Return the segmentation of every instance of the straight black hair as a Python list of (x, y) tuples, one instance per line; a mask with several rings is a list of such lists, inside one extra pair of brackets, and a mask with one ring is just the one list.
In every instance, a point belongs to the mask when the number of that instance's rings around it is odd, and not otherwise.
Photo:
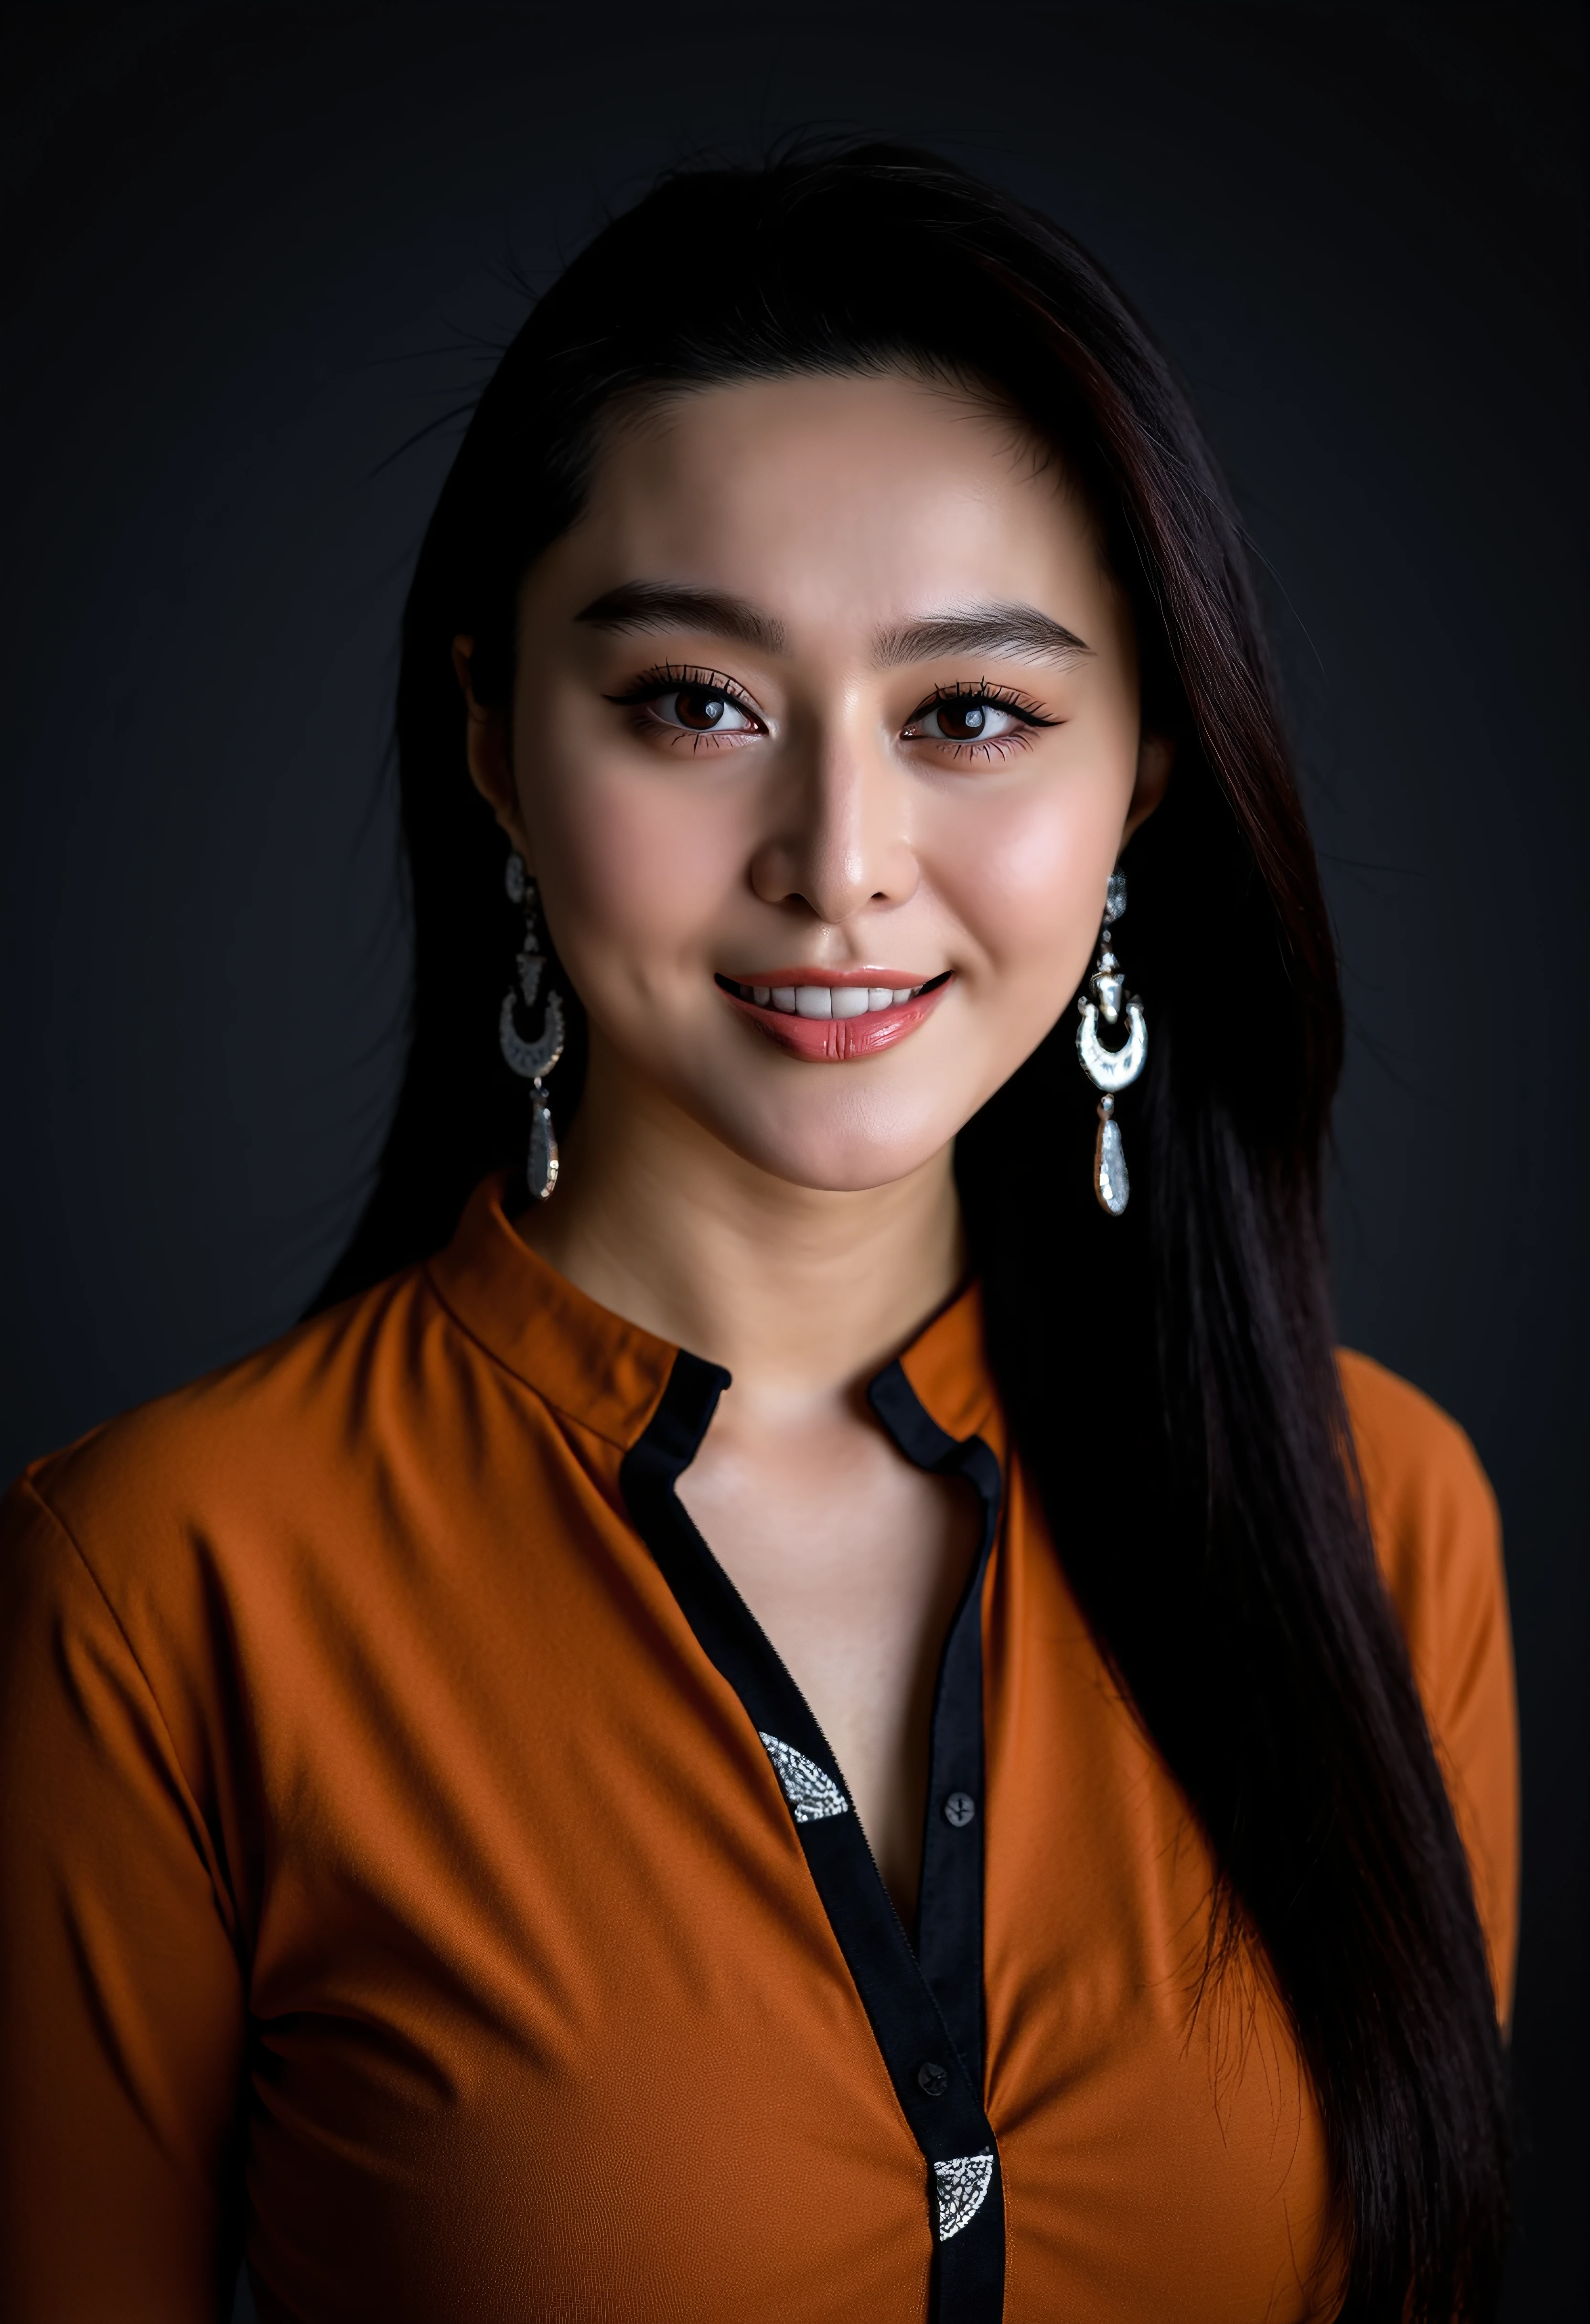
[[(1124, 1220), (1106, 1217), (1085, 1185), (1092, 1110), (1065, 1018), (957, 1141), (957, 1176), (984, 1287), (990, 1356), (1020, 1452), (1097, 1643), (1206, 1833), (1218, 1873), (1206, 1980), (1247, 1950), (1287, 2008), (1322, 2113), (1348, 2317), (1402, 2324), (1494, 2313), (1507, 2213), (1503, 2052), (1466, 1861), (1365, 1521), (1334, 1353), (1321, 1213), (1321, 1160), (1343, 1041), (1335, 955), (1237, 518), (1183, 395), (1144, 328), (1091, 258), (1050, 222), (929, 153), (872, 143), (675, 174), (596, 237), (536, 306), (481, 398), (426, 537), (406, 611), (397, 732), (417, 948), (410, 1059), (373, 1196), (324, 1298), (352, 1293), (445, 1241), (473, 1183), (523, 1151), (526, 1097), (498, 1058), (494, 1024), (515, 942), (500, 835), (469, 782), (451, 640), (473, 634), (477, 695), (505, 706), (512, 690), (517, 588), (527, 568), (579, 513), (612, 401), (769, 375), (901, 369), (980, 384), (1020, 412), (1086, 493), (1138, 622), (1147, 716), (1180, 743), (1170, 795), (1129, 847), (1131, 968), (1153, 1015), (1153, 1055), (1127, 1110), (1136, 1193)], [(584, 1067), (578, 1002), (557, 1102), (565, 1119)]]

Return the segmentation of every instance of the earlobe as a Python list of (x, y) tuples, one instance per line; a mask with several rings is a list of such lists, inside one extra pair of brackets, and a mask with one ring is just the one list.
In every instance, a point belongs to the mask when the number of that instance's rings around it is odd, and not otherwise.
[(1135, 782), (1123, 832), (1123, 845), (1162, 802), (1168, 788), (1178, 746), (1173, 737), (1156, 731), (1144, 730), (1140, 740)]
[(480, 705), (475, 696), (471, 678), (474, 639), (462, 634), (452, 641), (453, 668), (464, 699), (466, 721), (465, 745), (471, 779), (492, 809), (501, 826), (533, 871), (531, 853), (524, 829), (513, 776), (505, 721), (495, 709)]

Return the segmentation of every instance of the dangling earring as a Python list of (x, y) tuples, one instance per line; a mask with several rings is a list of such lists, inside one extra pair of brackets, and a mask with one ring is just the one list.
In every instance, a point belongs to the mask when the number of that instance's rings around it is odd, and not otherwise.
[(510, 900), (524, 907), (526, 920), (523, 945), (517, 957), (517, 984), (504, 995), (500, 1014), (499, 1035), (502, 1056), (514, 1073), (532, 1082), (532, 1116), (527, 1179), (531, 1198), (545, 1200), (552, 1194), (557, 1180), (560, 1159), (551, 1115), (541, 1081), (559, 1063), (566, 1037), (561, 996), (552, 989), (547, 993), (541, 1035), (535, 1042), (525, 1042), (515, 1028), (516, 1001), (534, 1007), (546, 960), (537, 947), (537, 889), (517, 851), (508, 858), (504, 882)]
[[(1126, 874), (1117, 871), (1108, 880), (1098, 959), (1089, 981), (1094, 997), (1079, 996), (1078, 1053), (1085, 1073), (1101, 1093), (1094, 1160), (1093, 1187), (1100, 1205), (1114, 1217), (1121, 1215), (1128, 1204), (1130, 1187), (1120, 1130), (1114, 1117), (1114, 1096), (1135, 1081), (1142, 1071), (1146, 1056), (1147, 1035), (1144, 1011), (1136, 998), (1126, 995), (1124, 975), (1111, 947), (1112, 926), (1126, 910)], [(1129, 1022), (1128, 1039), (1120, 1049), (1107, 1048), (1098, 1036), (1098, 1018), (1112, 1028), (1118, 1022), (1124, 1004)]]

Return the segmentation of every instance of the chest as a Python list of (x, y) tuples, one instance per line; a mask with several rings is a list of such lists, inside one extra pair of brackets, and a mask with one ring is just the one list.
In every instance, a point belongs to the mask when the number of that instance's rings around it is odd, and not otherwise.
[[(942, 2255), (930, 2164), (887, 2052), (889, 1994), (832, 1910), (806, 1842), (843, 1818), (803, 1826), (742, 1694), (713, 1660), (662, 1567), (616, 1514), (587, 1502), (580, 1523), (506, 1548), (491, 1620), (462, 1630), (438, 1599), (391, 1603), (384, 1646), (345, 1737), (285, 1705), (260, 1738), (272, 1869), (261, 1900), (250, 1997), (256, 2033), (250, 2116), (251, 2241), (263, 2315), (690, 2319), (923, 2318)], [(1017, 1479), (973, 1610), (986, 1762), (971, 1832), (980, 1870), (980, 2102), (997, 2147), (1005, 2218), (997, 2313), (1008, 2319), (1301, 2318), (1321, 2227), (1319, 2129), (1291, 2050), (1259, 1985), (1192, 2010), (1210, 1868), (1179, 1800), (1108, 1688)]]
[(677, 1487), (679, 1499), (805, 1699), (832, 1750), (890, 1895), (907, 1924), (914, 1918), (920, 1883), (933, 1690), (952, 1618), (978, 1557), (987, 1514), (965, 1481), (909, 1462), (869, 1416), (831, 1412), (803, 1430), (749, 1424), (722, 1410)]

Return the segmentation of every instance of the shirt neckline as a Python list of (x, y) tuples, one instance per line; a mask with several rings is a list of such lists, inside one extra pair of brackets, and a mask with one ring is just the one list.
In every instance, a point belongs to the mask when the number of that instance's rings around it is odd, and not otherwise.
[[(530, 1249), (515, 1231), (504, 1206), (514, 1174), (502, 1170), (483, 1181), (470, 1198), (451, 1243), (425, 1264), (431, 1287), (454, 1319), (485, 1353), (558, 1412), (627, 1453), (639, 1440), (657, 1413), (680, 1351), (676, 1346), (595, 1301)], [(930, 1318), (896, 1360), (930, 1419), (951, 1439), (982, 1435), (1002, 1454), (1004, 1432), (984, 1351), (980, 1290), (974, 1279)]]

